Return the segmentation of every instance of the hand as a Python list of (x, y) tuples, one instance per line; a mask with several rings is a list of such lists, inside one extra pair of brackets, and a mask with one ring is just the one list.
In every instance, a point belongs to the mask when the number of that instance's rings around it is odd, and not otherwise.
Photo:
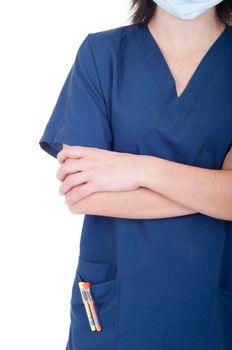
[(62, 183), (60, 187), (60, 195), (65, 194), (66, 198), (66, 204), (72, 205), (92, 193), (102, 191), (121, 191), (134, 190), (139, 187), (139, 158), (140, 156), (128, 153), (121, 153), (92, 147), (70, 146), (60, 151), (56, 157), (61, 165), (57, 172), (56, 176)]
[(232, 170), (232, 145), (224, 160), (223, 164), (222, 169), (227, 170)]

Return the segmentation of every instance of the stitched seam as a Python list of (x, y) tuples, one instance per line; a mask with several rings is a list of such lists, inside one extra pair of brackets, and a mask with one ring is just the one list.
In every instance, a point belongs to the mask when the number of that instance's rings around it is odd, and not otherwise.
[(194, 109), (194, 104), (195, 106), (197, 102), (200, 98), (203, 93), (204, 90), (212, 78), (223, 62), (226, 58), (228, 54), (229, 56), (230, 51), (227, 51), (222, 57), (222, 58), (217, 65), (216, 69), (211, 73), (206, 82), (202, 88), (200, 92), (196, 98), (190, 109), (180, 123), (181, 125), (186, 118), (190, 112)]
[(119, 322), (120, 318), (121, 304), (121, 282), (122, 281), (118, 280), (118, 308), (117, 319), (116, 336), (115, 350), (119, 349), (118, 348), (119, 331)]
[[(222, 63), (226, 58), (228, 54), (229, 56), (230, 51), (229, 49), (229, 51), (225, 53), (221, 60), (219, 60), (219, 62), (216, 68), (210, 75), (206, 82), (202, 88), (200, 92), (193, 103), (191, 105), (189, 110), (178, 124), (178, 125), (175, 123), (170, 114), (165, 101), (166, 101), (165, 97), (161, 89), (157, 80), (154, 75), (153, 73), (152, 75), (152, 79), (154, 83), (155, 81), (155, 86), (159, 88), (158, 89), (163, 97), (165, 107), (170, 120), (171, 120), (172, 124), (178, 130), (181, 125), (183, 122), (187, 117), (194, 107), (195, 103), (196, 104), (203, 92), (205, 87), (206, 87), (212, 77), (219, 68), (220, 67), (219, 63)], [(133, 32), (137, 42), (139, 46), (148, 65), (148, 68), (150, 68), (150, 66), (147, 55), (146, 54), (141, 46), (136, 34)]]
[(213, 303), (214, 291), (212, 288), (211, 293), (211, 295), (209, 307), (209, 312), (207, 324), (207, 335), (205, 347), (204, 349), (207, 350), (209, 345), (208, 342), (209, 344), (210, 330), (210, 325), (212, 317), (212, 311)]
[[(157, 87), (160, 92), (160, 93), (163, 98), (165, 108), (167, 112), (167, 114), (170, 120), (172, 125), (178, 130), (178, 128), (174, 121), (172, 119), (169, 112), (165, 101), (165, 97), (158, 83), (158, 82), (153, 73), (152, 74), (152, 80), (154, 85), (155, 83), (155, 87)], [(135, 38), (139, 47), (142, 52), (146, 62), (149, 69), (150, 71), (150, 65), (147, 56), (142, 47), (140, 44), (139, 40), (138, 40), (137, 36), (133, 30), (134, 36)]]

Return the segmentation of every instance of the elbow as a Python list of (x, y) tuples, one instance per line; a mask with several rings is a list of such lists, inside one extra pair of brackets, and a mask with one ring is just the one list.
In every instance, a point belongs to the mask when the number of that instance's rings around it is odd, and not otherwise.
[(232, 215), (230, 214), (225, 216), (224, 215), (223, 220), (230, 221), (232, 222)]
[(207, 212), (205, 212), (205, 214), (221, 220), (232, 221), (232, 201), (227, 199), (223, 198), (221, 202), (220, 200), (217, 204), (215, 200), (213, 201), (213, 205), (209, 206)]
[(226, 213), (225, 218), (224, 220), (231, 221), (232, 221), (232, 206), (229, 211)]
[(225, 212), (225, 220), (230, 221), (232, 221), (232, 192), (231, 195), (226, 205)]
[(228, 221), (232, 221), (232, 203), (231, 200), (229, 204), (228, 202), (223, 208), (220, 208), (220, 214), (218, 215), (220, 219)]
[(80, 214), (99, 215), (103, 215), (102, 213), (103, 211), (101, 207), (101, 204), (98, 199), (99, 193), (93, 193), (73, 203), (73, 200), (66, 200), (66, 204), (71, 213), (76, 214)]
[(87, 210), (84, 210), (87, 208), (84, 208), (82, 204), (78, 202), (76, 203), (75, 203), (72, 205), (67, 205), (68, 208), (71, 213), (76, 214), (87, 214)]
[(105, 215), (103, 214), (102, 205), (101, 207), (102, 199), (100, 202), (98, 198), (100, 195), (100, 193), (93, 193), (81, 199), (74, 203), (70, 203), (69, 201), (66, 202), (66, 206), (67, 204), (69, 210), (74, 214), (80, 214), (99, 215)]

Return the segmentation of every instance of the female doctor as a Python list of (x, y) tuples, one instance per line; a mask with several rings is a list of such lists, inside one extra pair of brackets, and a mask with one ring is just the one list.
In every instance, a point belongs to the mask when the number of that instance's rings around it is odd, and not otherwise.
[[(59, 192), (72, 213), (85, 214), (81, 235), (79, 256), (73, 284), (70, 315), (71, 319), (67, 350), (231, 350), (232, 346), (232, 115), (232, 28), (229, 24), (232, 17), (232, 1), (202, 0), (133, 0), (131, 8), (135, 9), (131, 24), (98, 32), (88, 34), (82, 42), (39, 143), (42, 149), (58, 160), (59, 166), (56, 176), (61, 182)], [(78, 284), (82, 281), (89, 281), (102, 331), (91, 331)]]

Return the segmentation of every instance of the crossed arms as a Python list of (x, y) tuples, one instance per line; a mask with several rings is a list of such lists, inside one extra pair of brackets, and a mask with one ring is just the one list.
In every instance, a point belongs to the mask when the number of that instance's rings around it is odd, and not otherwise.
[(228, 151), (221, 170), (214, 170), (191, 166), (166, 160), (158, 157), (138, 155), (127, 153), (121, 153), (89, 147), (71, 146), (63, 144), (63, 149), (57, 155), (60, 166), (57, 172), (57, 178), (61, 181), (60, 194), (65, 196), (65, 202), (72, 213), (99, 215), (123, 218), (142, 219), (167, 218), (197, 213), (199, 212), (220, 219), (232, 221), (232, 148)]

